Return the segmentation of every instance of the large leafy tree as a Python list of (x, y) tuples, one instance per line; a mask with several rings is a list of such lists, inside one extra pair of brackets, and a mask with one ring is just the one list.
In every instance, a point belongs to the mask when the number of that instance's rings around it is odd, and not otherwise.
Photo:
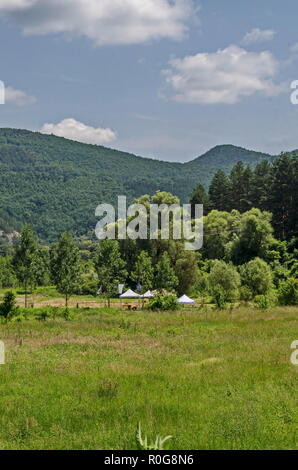
[(23, 229), (21, 233), (21, 237), (15, 251), (12, 262), (17, 277), (20, 284), (24, 287), (25, 295), (25, 307), (29, 306), (28, 305), (28, 287), (34, 285), (36, 278), (36, 271), (35, 267), (37, 262), (38, 252), (37, 244), (35, 236), (32, 230), (28, 224)]
[(257, 258), (242, 266), (240, 270), (241, 274), (242, 284), (248, 288), (254, 297), (257, 295), (267, 295), (273, 287), (273, 279), (271, 270), (269, 265), (263, 260), (259, 258)]
[(178, 260), (176, 261), (175, 270), (176, 275), (179, 281), (179, 284), (178, 288), (179, 294), (184, 294), (189, 292), (192, 287), (196, 284), (198, 277), (198, 268), (197, 255), (195, 252), (187, 251), (183, 251), (180, 256)]
[(213, 265), (209, 277), (209, 284), (212, 295), (219, 286), (224, 294), (225, 300), (232, 300), (238, 297), (238, 291), (241, 283), (239, 274), (236, 269), (232, 264), (228, 264), (223, 261), (216, 260)]
[(226, 257), (228, 244), (235, 238), (235, 234), (238, 233), (241, 216), (238, 211), (232, 211), (232, 213), (225, 212), (221, 212), (214, 210), (204, 218), (204, 243), (202, 251), (205, 258), (212, 259), (223, 259)]
[(147, 252), (143, 251), (138, 255), (135, 268), (131, 276), (132, 280), (141, 284), (143, 292), (152, 289), (154, 280), (154, 270), (152, 265), (152, 261), (150, 257)]
[(75, 292), (79, 285), (81, 277), (81, 262), (79, 249), (75, 243), (72, 236), (68, 233), (61, 234), (61, 236), (58, 244), (54, 245), (51, 250), (51, 274), (58, 291), (65, 296), (65, 304), (67, 308), (70, 296)]
[(179, 283), (179, 281), (175, 273), (174, 269), (171, 265), (171, 261), (169, 256), (167, 252), (164, 252), (161, 258), (156, 267), (156, 274), (155, 283), (157, 289), (164, 289), (170, 292), (175, 290)]
[(41, 286), (49, 285), (50, 279), (50, 255), (48, 247), (43, 247), (39, 246), (37, 249), (36, 254), (32, 268), (34, 273), (34, 284)]
[(245, 263), (257, 257), (263, 257), (268, 248), (274, 242), (273, 233), (273, 229), (271, 225), (271, 214), (266, 212), (262, 212), (258, 209), (253, 209), (242, 215), (238, 234), (231, 246), (231, 258), (234, 263), (240, 265)]
[(118, 241), (106, 239), (108, 240), (102, 240), (99, 245), (95, 257), (95, 268), (98, 276), (99, 286), (101, 286), (104, 293), (107, 297), (110, 305), (110, 298), (117, 295), (119, 284), (125, 282), (127, 275), (126, 266), (125, 262), (122, 258), (120, 253)]
[(17, 285), (17, 279), (12, 265), (11, 258), (9, 257), (0, 257), (0, 287), (2, 288), (13, 287)]

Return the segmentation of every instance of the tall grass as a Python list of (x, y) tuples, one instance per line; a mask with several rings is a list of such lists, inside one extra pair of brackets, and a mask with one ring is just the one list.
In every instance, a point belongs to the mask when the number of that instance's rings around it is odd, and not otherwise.
[(184, 309), (174, 313), (126, 312), (115, 309), (82, 310), (74, 308), (71, 322), (58, 315), (46, 320), (30, 319), (20, 323), (0, 324), (0, 340), (5, 341), (7, 364), (0, 367), (0, 449), (136, 449), (135, 430), (139, 421), (148, 436), (172, 436), (171, 449), (293, 449), (297, 447), (297, 395), (297, 368), (290, 363), (291, 343), (298, 338), (298, 308), (276, 308), (265, 311), (242, 307), (231, 312), (201, 311)]

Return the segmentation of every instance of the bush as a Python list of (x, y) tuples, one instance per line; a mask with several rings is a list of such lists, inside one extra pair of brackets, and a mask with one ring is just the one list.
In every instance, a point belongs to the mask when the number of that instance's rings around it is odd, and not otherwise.
[(212, 290), (212, 297), (213, 301), (218, 309), (223, 310), (225, 309), (226, 305), (226, 294), (224, 290), (221, 286), (215, 286)]
[(268, 309), (276, 305), (276, 299), (274, 295), (272, 294), (270, 295), (259, 295), (255, 297), (254, 302), (255, 307), (261, 309)]
[(251, 290), (253, 297), (258, 296), (264, 295), (264, 296), (268, 295), (271, 290), (273, 286), (272, 277), (272, 273), (269, 265), (263, 260), (259, 258), (256, 258), (245, 265), (241, 267), (241, 274), (242, 284)]
[(4, 319), (9, 320), (11, 319), (18, 314), (19, 310), (19, 309), (16, 305), (16, 298), (14, 293), (10, 291), (9, 291), (5, 293), (3, 301), (0, 305), (0, 314)]
[(50, 312), (49, 309), (41, 309), (37, 311), (36, 311), (35, 315), (34, 315), (37, 320), (41, 321), (45, 321), (51, 318), (52, 318), (51, 310)]
[(286, 281), (282, 283), (281, 284), (278, 293), (278, 300), (280, 305), (285, 306), (291, 306), (298, 305), (298, 279), (295, 279), (291, 278)]
[(148, 309), (154, 311), (174, 311), (178, 309), (179, 309), (179, 305), (175, 296), (166, 296), (158, 295), (152, 299), (149, 303), (148, 305)]
[(209, 281), (211, 296), (212, 294), (214, 298), (214, 292), (218, 297), (219, 293), (218, 286), (224, 294), (224, 301), (231, 301), (238, 297), (239, 292), (240, 282), (240, 276), (236, 269), (232, 264), (228, 264), (223, 261), (216, 260), (213, 264), (209, 277)]
[(83, 283), (76, 289), (75, 294), (80, 295), (91, 295), (95, 296), (98, 290), (98, 281), (96, 280), (87, 280), (87, 281)]
[(69, 308), (64, 308), (66, 309), (63, 312), (63, 318), (67, 321), (72, 321), (75, 317), (74, 312), (68, 309)]
[(27, 316), (25, 314), (21, 313), (16, 315), (11, 318), (11, 323), (19, 323), (23, 322), (27, 320)]

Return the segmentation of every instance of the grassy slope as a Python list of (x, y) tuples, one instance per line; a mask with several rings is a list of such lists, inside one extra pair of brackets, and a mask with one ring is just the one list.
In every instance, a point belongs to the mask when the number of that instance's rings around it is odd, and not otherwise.
[(265, 312), (242, 308), (231, 315), (225, 313), (184, 311), (168, 314), (155, 314), (147, 312), (131, 313), (112, 310), (77, 311), (75, 320), (67, 322), (61, 319), (45, 322), (30, 321), (19, 324), (0, 325), (0, 337), (7, 346), (7, 364), (0, 367), (0, 449), (133, 449), (135, 445), (135, 429), (139, 420), (149, 436), (173, 434), (172, 448), (179, 449), (291, 449), (296, 448), (295, 424), (297, 368), (290, 363), (290, 345), (298, 336), (298, 308), (278, 308)]

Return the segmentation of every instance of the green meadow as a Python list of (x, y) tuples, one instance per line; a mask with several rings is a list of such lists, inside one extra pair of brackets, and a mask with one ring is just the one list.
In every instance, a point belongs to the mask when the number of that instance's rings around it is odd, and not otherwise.
[(263, 311), (248, 307), (222, 312), (205, 307), (201, 309), (182, 309), (175, 313), (127, 312), (118, 308), (71, 309), (68, 321), (59, 314), (44, 321), (34, 319), (0, 324), (0, 338), (6, 345), (6, 365), (0, 365), (0, 449), (136, 449), (136, 430), (140, 421), (144, 434), (153, 440), (157, 434), (163, 436), (172, 435), (171, 450), (212, 449), (297, 449), (297, 367), (290, 363), (291, 343), (298, 338), (298, 307), (278, 307)]

